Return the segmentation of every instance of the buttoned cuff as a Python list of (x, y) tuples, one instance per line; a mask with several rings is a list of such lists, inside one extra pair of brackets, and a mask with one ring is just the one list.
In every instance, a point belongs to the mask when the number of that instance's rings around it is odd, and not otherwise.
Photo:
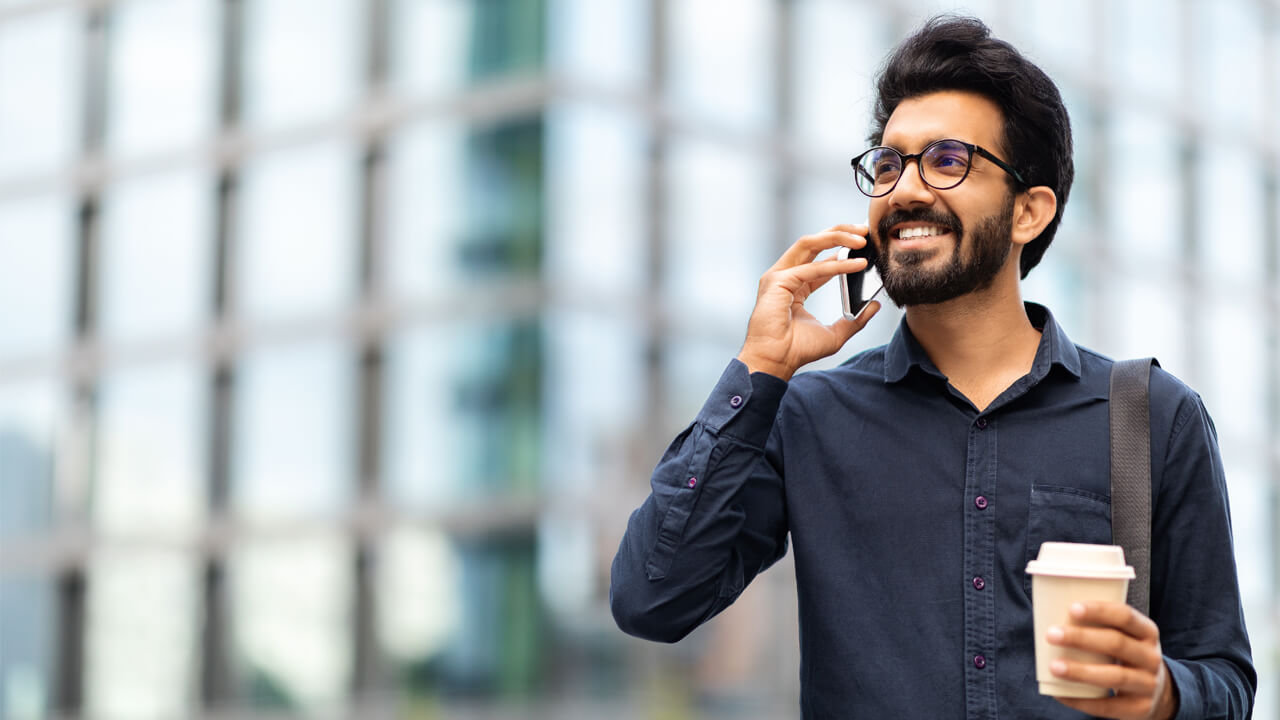
[(735, 358), (730, 362), (695, 420), (717, 434), (730, 436), (751, 445), (763, 447), (771, 431), (779, 406), (788, 386), (786, 381), (763, 372), (750, 373), (746, 365)]
[(1180, 661), (1164, 656), (1164, 660), (1169, 673), (1170, 679), (1178, 696), (1179, 706), (1173, 720), (1198, 720), (1204, 717), (1203, 708), (1204, 700), (1199, 693), (1195, 677), (1191, 670)]

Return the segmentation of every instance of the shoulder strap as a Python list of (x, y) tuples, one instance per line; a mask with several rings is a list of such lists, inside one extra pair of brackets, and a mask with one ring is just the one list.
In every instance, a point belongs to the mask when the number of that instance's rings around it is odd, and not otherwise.
[(1149, 390), (1150, 367), (1159, 363), (1153, 358), (1117, 361), (1113, 366), (1110, 380), (1111, 484), (1111, 506), (1113, 543), (1124, 548), (1126, 560), (1135, 568), (1136, 578), (1130, 583), (1127, 602), (1144, 614), (1149, 614), (1151, 507)]

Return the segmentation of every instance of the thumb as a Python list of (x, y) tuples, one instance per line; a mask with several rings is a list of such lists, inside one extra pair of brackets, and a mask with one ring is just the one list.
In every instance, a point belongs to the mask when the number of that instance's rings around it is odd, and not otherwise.
[(858, 332), (877, 314), (881, 307), (881, 302), (872, 300), (853, 320), (844, 316), (831, 325), (831, 330), (838, 337), (841, 347)]

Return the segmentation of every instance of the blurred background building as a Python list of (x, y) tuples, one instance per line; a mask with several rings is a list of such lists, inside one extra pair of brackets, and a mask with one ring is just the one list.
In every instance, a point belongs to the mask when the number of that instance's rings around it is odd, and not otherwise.
[[(1217, 424), (1230, 484), (1237, 555), (1261, 685), (1256, 718), (1280, 719), (1280, 4), (1273, 0), (976, 1), (772, 0), (0, 0), (0, 718), (764, 718), (796, 716), (798, 692), (795, 592), (788, 560), (762, 577), (728, 613), (674, 647), (634, 641), (616, 630), (607, 610), (608, 564), (663, 446), (690, 419), (740, 342), (759, 274), (800, 234), (867, 217), (847, 160), (865, 147), (873, 72), (895, 41), (935, 10), (971, 10), (1044, 65), (1066, 93), (1075, 126), (1078, 178), (1059, 237), (1026, 286), (1026, 297), (1049, 304), (1074, 339), (1115, 357), (1151, 354), (1201, 392)], [(889, 338), (900, 315), (886, 310), (829, 365)], [(825, 288), (809, 305), (834, 320), (839, 297)]]

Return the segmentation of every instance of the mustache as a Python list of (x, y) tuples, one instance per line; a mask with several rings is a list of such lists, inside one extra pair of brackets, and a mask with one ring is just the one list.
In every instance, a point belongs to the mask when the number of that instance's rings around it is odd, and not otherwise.
[(878, 224), (877, 229), (880, 240), (888, 239), (890, 230), (894, 225), (907, 222), (918, 222), (938, 226), (959, 236), (962, 229), (959, 219), (954, 215), (930, 208), (917, 208), (913, 209), (900, 209), (892, 211), (883, 217)]

